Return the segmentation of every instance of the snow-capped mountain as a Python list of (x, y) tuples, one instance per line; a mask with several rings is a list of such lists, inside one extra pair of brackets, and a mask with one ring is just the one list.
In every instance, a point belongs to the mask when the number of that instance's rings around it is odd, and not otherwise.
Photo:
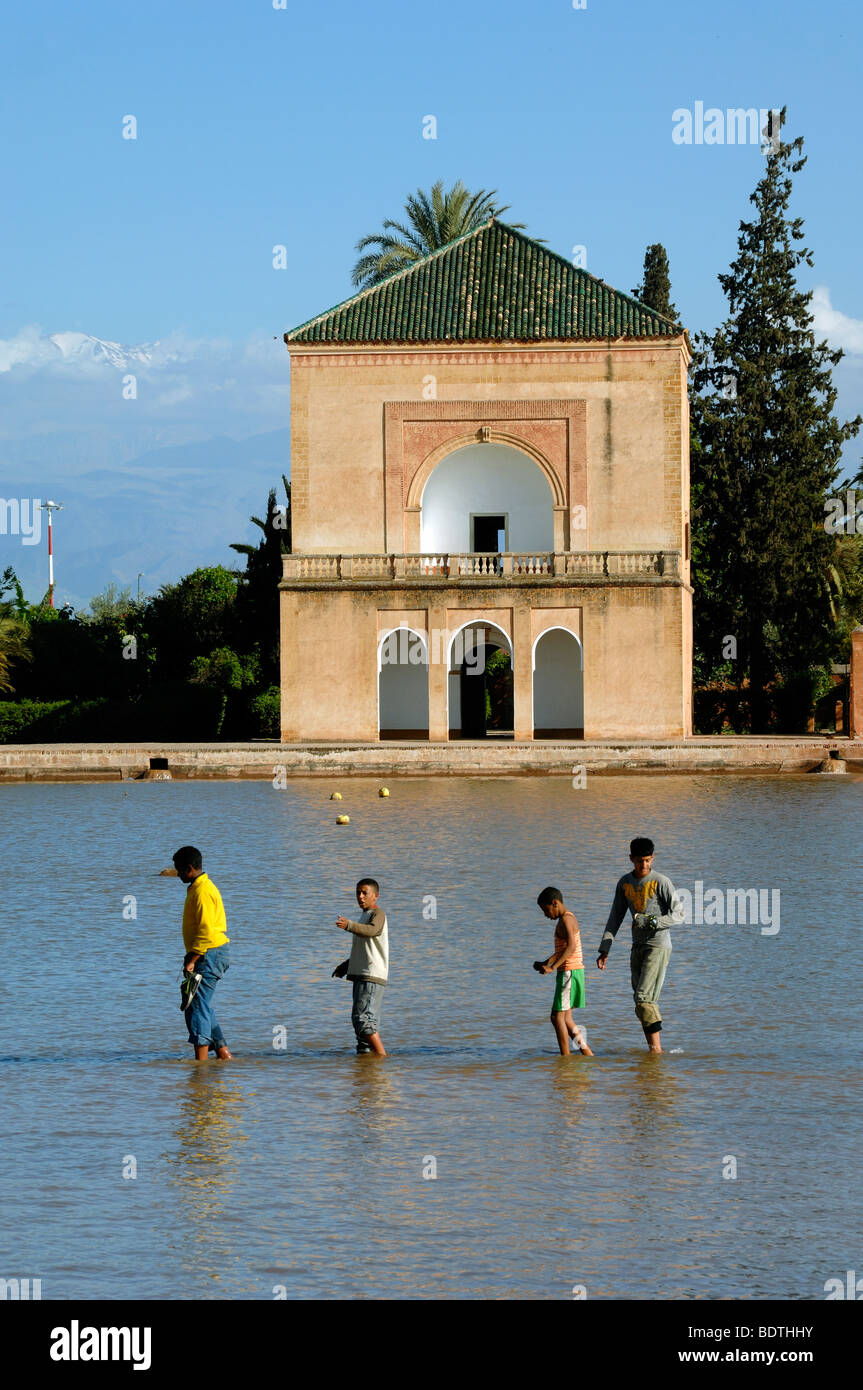
[(101, 362), (105, 361), (119, 369), (123, 369), (135, 363), (148, 365), (152, 362), (154, 350), (159, 344), (148, 344), (130, 347), (115, 342), (104, 340), (86, 333), (71, 331), (57, 333), (50, 335), (50, 341), (56, 348), (64, 360)]
[(47, 336), (35, 324), (22, 329), (13, 337), (0, 340), (0, 373), (6, 373), (16, 367), (39, 369), (56, 367), (74, 373), (76, 369), (88, 374), (94, 370), (99, 371), (107, 365), (119, 370), (157, 366), (176, 359), (176, 348), (169, 350), (159, 342), (130, 346), (78, 331), (61, 331)]

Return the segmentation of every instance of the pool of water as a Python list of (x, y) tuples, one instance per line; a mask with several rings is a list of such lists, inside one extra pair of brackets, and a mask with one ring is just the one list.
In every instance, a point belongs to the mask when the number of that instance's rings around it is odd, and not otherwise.
[[(393, 780), (385, 800), (374, 782), (159, 783), (0, 786), (3, 864), (0, 1060), (3, 1145), (0, 1277), (42, 1279), (42, 1298), (570, 1298), (583, 1288), (588, 1298), (824, 1298), (825, 1281), (863, 1267), (859, 1181), (862, 934), (853, 897), (860, 843), (863, 779), (843, 777), (593, 776), (582, 790), (559, 778)], [(632, 835), (656, 839), (656, 864), (683, 888), (780, 890), (780, 923), (680, 925), (662, 998), (666, 1054), (649, 1058), (632, 1007), (625, 926), (602, 976), (592, 963)], [(216, 998), (235, 1062), (193, 1064), (178, 1004), (183, 886), (158, 874), (179, 844), (196, 843), (226, 902), (233, 960)], [(350, 984), (329, 978), (349, 944), (333, 923), (340, 912), (355, 916), (354, 881), (366, 873), (378, 878), (389, 917), (391, 964), (381, 1027), (389, 1058), (356, 1058), (350, 1024)], [(551, 947), (552, 928), (534, 902), (546, 884), (559, 886), (580, 920), (587, 970), (585, 1024), (596, 1058), (558, 1057), (548, 1017), (554, 983), (530, 969)]]

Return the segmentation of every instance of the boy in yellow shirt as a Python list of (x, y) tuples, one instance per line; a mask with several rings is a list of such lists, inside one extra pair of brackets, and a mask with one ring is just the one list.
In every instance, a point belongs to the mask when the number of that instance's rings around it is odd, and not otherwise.
[(211, 1048), (222, 1061), (232, 1057), (213, 1010), (213, 996), (216, 985), (230, 965), (225, 910), (219, 890), (203, 871), (201, 851), (192, 846), (182, 846), (172, 858), (180, 880), (188, 886), (181, 925), (186, 953), (184, 961), (184, 1008), (189, 1038), (198, 1061), (207, 1060)]

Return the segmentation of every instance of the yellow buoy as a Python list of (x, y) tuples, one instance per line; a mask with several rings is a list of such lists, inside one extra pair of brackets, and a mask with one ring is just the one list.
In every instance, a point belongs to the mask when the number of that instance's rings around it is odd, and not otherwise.
[(342, 800), (342, 794), (336, 791), (331, 794), (330, 799), (336, 801)]
[(346, 825), (350, 823), (350, 817), (346, 815), (341, 815), (336, 818), (336, 823), (340, 825)]
[(385, 787), (381, 787), (379, 790), (379, 797), (385, 798), (390, 796), (389, 788)]

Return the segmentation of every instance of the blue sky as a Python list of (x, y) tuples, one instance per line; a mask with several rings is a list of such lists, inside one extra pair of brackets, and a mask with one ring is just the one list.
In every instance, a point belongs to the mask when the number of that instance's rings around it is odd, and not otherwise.
[[(805, 135), (808, 164), (796, 182), (792, 211), (803, 217), (815, 264), (802, 283), (819, 290), (817, 326), (849, 354), (837, 374), (843, 415), (863, 409), (863, 289), (860, 268), (861, 183), (856, 101), (863, 18), (853, 3), (695, 6), (676, 1), (555, 3), (326, 4), (261, 1), (71, 5), (7, 8), (2, 28), (0, 173), (7, 213), (0, 222), (4, 284), (0, 296), (0, 496), (65, 494), (66, 513), (58, 519), (58, 595), (80, 604), (112, 580), (132, 583), (143, 568), (147, 590), (202, 563), (231, 560), (227, 542), (251, 534), (247, 522), (288, 460), (289, 378), (281, 332), (349, 295), (356, 239), (401, 213), (406, 195), (441, 178), (497, 191), (511, 217), (564, 255), (585, 245), (588, 269), (627, 292), (638, 281), (645, 245), (660, 240), (669, 252), (674, 300), (690, 331), (712, 327), (724, 313), (716, 274), (726, 269), (764, 161), (756, 145), (676, 145), (670, 136), (676, 108), (788, 106), (787, 133)], [(137, 400), (121, 398), (121, 367), (75, 354), (62, 358), (49, 337), (71, 331), (124, 345), (161, 344), (140, 375)], [(19, 567), (33, 596), (44, 587), (42, 550), (0, 534), (0, 561)], [(179, 508), (171, 470), (202, 504)], [(272, 269), (272, 248), (287, 246), (287, 269)], [(123, 118), (136, 117), (137, 139), (122, 139)], [(437, 118), (437, 140), (421, 138), (427, 115)], [(847, 459), (855, 472), (863, 444), (853, 443)]]

